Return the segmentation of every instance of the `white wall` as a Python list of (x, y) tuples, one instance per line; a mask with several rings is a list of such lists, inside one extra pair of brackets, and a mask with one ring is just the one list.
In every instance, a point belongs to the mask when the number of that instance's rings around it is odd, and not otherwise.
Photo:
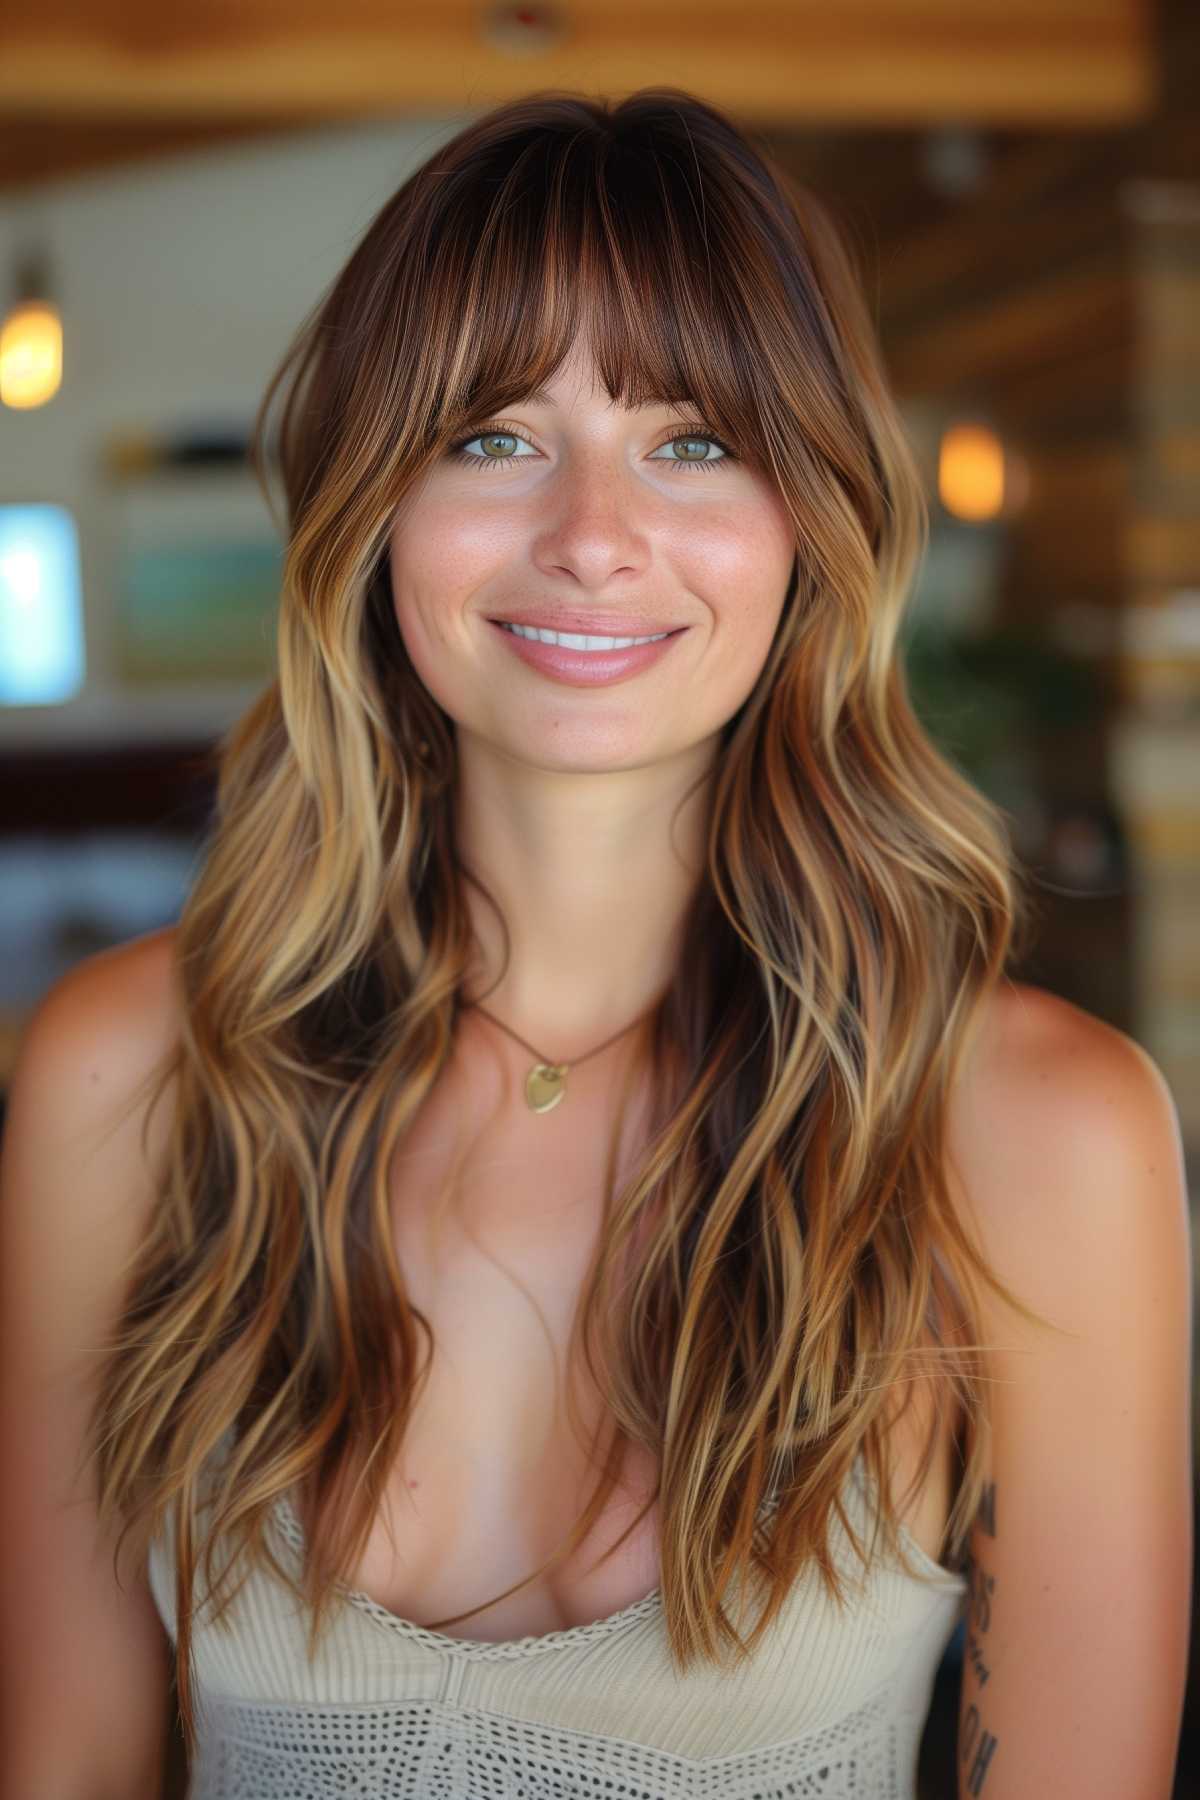
[[(64, 385), (49, 405), (26, 412), (0, 407), (0, 503), (54, 501), (72, 510), (80, 533), (88, 659), (88, 680), (79, 698), (55, 707), (0, 707), (0, 743), (16, 743), (157, 732), (206, 735), (233, 720), (251, 696), (252, 689), (178, 693), (131, 706), (114, 688), (107, 643), (118, 536), (109, 482), (98, 463), (102, 443), (114, 432), (168, 430), (186, 425), (248, 426), (270, 375), (298, 325), (346, 260), (378, 209), (415, 167), (468, 120), (466, 114), (450, 119), (409, 119), (332, 128), (174, 156), (163, 162), (60, 180), (0, 202), (0, 292), (5, 298), (17, 257), (29, 245), (45, 246), (64, 327)], [(230, 486), (231, 505), (251, 506), (269, 522), (265, 503), (247, 499), (236, 476)]]

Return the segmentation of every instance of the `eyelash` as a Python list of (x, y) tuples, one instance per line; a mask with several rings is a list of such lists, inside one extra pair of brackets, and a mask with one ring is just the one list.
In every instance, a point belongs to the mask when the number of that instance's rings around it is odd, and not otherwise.
[[(464, 446), (478, 438), (491, 435), (513, 436), (526, 443), (530, 442), (522, 432), (501, 420), (494, 420), (460, 438), (449, 446), (450, 453), (463, 463), (474, 466), (505, 467), (522, 459), (515, 455), (501, 458), (483, 456), (465, 451)], [(664, 459), (669, 465), (679, 469), (708, 471), (719, 467), (725, 460), (736, 461), (736, 456), (729, 446), (708, 427), (696, 421), (674, 430), (657, 448), (684, 439), (697, 439), (712, 443), (722, 450), (723, 454), (719, 459), (691, 462), (683, 460)]]

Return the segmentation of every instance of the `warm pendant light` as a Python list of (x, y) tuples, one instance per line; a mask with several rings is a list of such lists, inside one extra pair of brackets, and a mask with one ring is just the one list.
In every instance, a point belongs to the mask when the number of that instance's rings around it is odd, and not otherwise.
[(57, 307), (52, 303), (44, 261), (31, 255), (18, 266), (15, 300), (0, 324), (0, 403), (14, 409), (31, 409), (46, 404), (60, 389), (62, 378), (62, 322)]

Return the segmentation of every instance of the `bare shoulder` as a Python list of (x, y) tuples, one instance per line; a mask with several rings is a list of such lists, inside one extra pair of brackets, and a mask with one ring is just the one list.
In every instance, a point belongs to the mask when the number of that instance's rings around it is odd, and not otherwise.
[(116, 1548), (101, 1526), (92, 1456), (98, 1377), (158, 1200), (161, 1149), (172, 1123), (171, 1058), (181, 1017), (171, 931), (165, 929), (83, 959), (45, 992), (25, 1025), (8, 1085), (0, 1158), (0, 1538), (0, 1689), (11, 1671), (20, 1670), (20, 1703), (11, 1684), (4, 1698), (8, 1721), (0, 1750), (0, 1788), (6, 1793), (158, 1793), (168, 1690), (166, 1640), (144, 1566), (115, 1573)]
[(1048, 992), (1017, 984), (990, 1002), (948, 1120), (951, 1184), (972, 1237), (994, 1275), (1043, 1323), (1024, 1319), (984, 1287), (980, 1295), (988, 1435), (983, 1499), (970, 1536), (971, 1596), (959, 1717), (957, 1799), (1017, 1800), (1050, 1792), (1064, 1800), (1124, 1800), (1170, 1793), (1187, 1659), (1193, 1544), (1190, 1440), (1192, 1312), (1190, 1229), (1179, 1118), (1167, 1082), (1153, 1058), (1130, 1036)]
[(139, 1249), (157, 1196), (162, 1157), (174, 1118), (175, 1084), (170, 1070), (183, 1012), (176, 968), (173, 926), (142, 936), (81, 959), (44, 993), (25, 1023), (8, 1086), (0, 1168), (0, 1224), (10, 1262), (29, 1255), (28, 1287), (60, 1279), (70, 1284), (72, 1305), (100, 1331), (102, 1316), (115, 1307), (124, 1272)]
[(178, 979), (175, 926), (167, 926), (83, 958), (53, 984), (34, 1008), (21, 1039), (18, 1062), (36, 1041), (40, 1058), (70, 1061), (94, 1047), (96, 1064), (88, 1071), (91, 1085), (112, 1088), (152, 1066), (177, 1041), (182, 1017), (182, 997)]
[(1095, 1227), (1107, 1193), (1118, 1207), (1131, 1190), (1113, 1181), (1119, 1167), (1130, 1175), (1155, 1164), (1173, 1195), (1182, 1183), (1182, 1148), (1176, 1107), (1163, 1073), (1148, 1051), (1128, 1034), (1061, 997), (1032, 985), (1007, 982), (990, 997), (973, 1052), (950, 1103), (947, 1144), (962, 1198), (984, 1232), (991, 1252), (1019, 1272), (1023, 1253), (1038, 1262), (1071, 1251), (1072, 1227)]
[(53, 1027), (65, 1032), (73, 1021), (106, 1020), (111, 1028), (114, 1043), (136, 1058), (138, 1051), (156, 1053), (177, 1033), (181, 1016), (181, 996), (178, 984), (176, 926), (169, 925), (84, 957), (58, 979), (37, 1004), (29, 1026), (44, 1035)]
[(1110, 1082), (1146, 1090), (1165, 1086), (1162, 1075), (1147, 1050), (1126, 1033), (1062, 997), (1034, 985), (1009, 981), (1001, 985), (989, 998), (979, 1040), (979, 1053), (973, 1090), (967, 1090), (969, 1106), (975, 1108), (998, 1079), (1004, 1083), (1007, 1104), (1022, 1104), (1033, 1109), (1060, 1102), (1064, 1095), (1076, 1091), (1081, 1102), (1097, 1103), (1097, 1083), (1106, 1090)]
[(165, 1105), (146, 1113), (141, 1103), (179, 1040), (183, 1009), (176, 959), (175, 926), (168, 926), (83, 958), (53, 984), (34, 1007), (21, 1035), (8, 1093), (9, 1123), (22, 1142), (42, 1143), (67, 1134), (78, 1140), (80, 1154), (103, 1146), (114, 1157), (142, 1159), (141, 1127), (145, 1123), (151, 1150), (162, 1141), (170, 1120)]

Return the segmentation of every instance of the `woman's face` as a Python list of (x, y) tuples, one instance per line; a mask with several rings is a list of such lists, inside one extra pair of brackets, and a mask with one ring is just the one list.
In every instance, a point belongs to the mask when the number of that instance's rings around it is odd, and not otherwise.
[[(404, 499), (390, 534), (390, 563), (397, 622), (413, 664), (429, 692), (462, 733), (473, 733), (500, 753), (546, 770), (589, 772), (634, 767), (694, 749), (719, 732), (751, 692), (773, 639), (792, 569), (795, 544), (792, 523), (775, 486), (695, 428), (703, 422), (687, 407), (616, 408), (608, 400), (586, 353), (575, 352), (539, 398), (511, 406), (502, 419), (481, 418), (462, 455), (448, 451)], [(632, 652), (532, 647), (499, 621), (592, 636), (640, 637), (669, 631), (664, 641)]]

